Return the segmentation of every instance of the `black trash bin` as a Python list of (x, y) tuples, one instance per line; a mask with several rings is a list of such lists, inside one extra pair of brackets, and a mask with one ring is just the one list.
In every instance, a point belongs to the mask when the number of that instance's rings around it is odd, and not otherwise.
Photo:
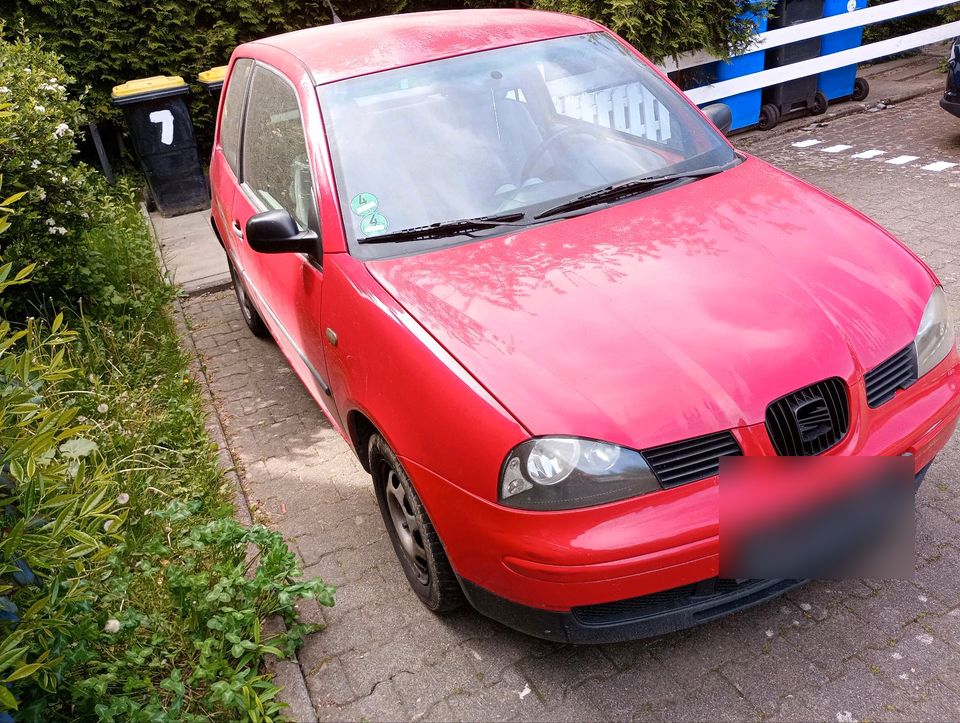
[[(783, 117), (797, 113), (808, 112), (818, 116), (827, 110), (828, 102), (826, 96), (818, 90), (818, 75), (814, 74), (807, 77), (783, 82), (764, 89), (760, 127), (765, 129), (772, 128)], [(773, 30), (819, 19), (823, 16), (824, 0), (778, 0), (771, 12), (766, 29)], [(820, 55), (820, 36), (765, 50), (765, 69), (776, 68), (804, 60), (815, 58)]]
[(199, 73), (197, 77), (200, 84), (204, 86), (208, 93), (215, 113), (218, 108), (221, 91), (223, 86), (228, 66), (224, 65), (215, 67)]
[(114, 87), (112, 95), (113, 103), (123, 108), (136, 153), (140, 162), (157, 209), (165, 218), (208, 208), (210, 198), (208, 184), (200, 162), (193, 126), (186, 101), (190, 89), (180, 76), (158, 76), (133, 81)]

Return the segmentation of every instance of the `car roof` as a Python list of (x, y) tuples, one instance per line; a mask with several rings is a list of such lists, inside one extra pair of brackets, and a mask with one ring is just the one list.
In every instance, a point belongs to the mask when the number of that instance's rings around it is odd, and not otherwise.
[(575, 16), (543, 11), (508, 9), (476, 9), (400, 14), (338, 23), (296, 31), (259, 40), (240, 46), (234, 55), (257, 57), (257, 46), (266, 45), (284, 51), (297, 58), (310, 72), (316, 85), (356, 76), (452, 56), (539, 40), (599, 31), (603, 28), (592, 21)]

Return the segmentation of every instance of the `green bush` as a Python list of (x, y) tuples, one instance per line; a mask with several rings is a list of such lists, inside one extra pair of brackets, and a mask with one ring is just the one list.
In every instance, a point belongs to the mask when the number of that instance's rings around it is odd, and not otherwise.
[(767, 0), (690, 0), (683, 2), (672, 0), (534, 0), (537, 7), (585, 16), (596, 20), (620, 35), (654, 62), (686, 52), (705, 49), (721, 57), (726, 57), (745, 46), (756, 29), (756, 22), (743, 16), (746, 11), (762, 17), (771, 3)]
[[(77, 336), (63, 328), (61, 315), (48, 327), (33, 319), (16, 332), (7, 321), (0, 323), (0, 505), (4, 534), (0, 540), (0, 608), (6, 612), (6, 622), (0, 622), (0, 680), (15, 683), (12, 690), (0, 685), (0, 710), (16, 708), (15, 693), (31, 684), (45, 691), (54, 691), (64, 658), (76, 638), (70, 612), (93, 601), (98, 584), (107, 569), (106, 559), (120, 539), (127, 510), (117, 503), (113, 477), (102, 462), (93, 458), (97, 445), (89, 438), (90, 426), (77, 423), (78, 410), (57, 400), (59, 389), (75, 375), (63, 358), (67, 348)], [(10, 281), (11, 264), (0, 267), (0, 292), (24, 280), (29, 266)]]
[[(85, 242), (85, 234), (101, 214), (104, 184), (92, 170), (76, 162), (75, 132), (79, 125), (80, 102), (67, 97), (66, 86), (70, 80), (54, 53), (46, 51), (37, 43), (19, 35), (10, 40), (0, 40), (0, 101), (8, 105), (0, 117), (0, 173), (7, 193), (23, 193), (16, 206), (16, 224), (0, 238), (0, 259), (25, 264), (29, 261), (36, 264), (31, 291), (36, 292), (35, 303), (50, 295), (59, 300), (90, 294), (97, 286), (95, 263)], [(23, 300), (22, 292), (14, 300)], [(22, 305), (17, 314), (26, 312)]]

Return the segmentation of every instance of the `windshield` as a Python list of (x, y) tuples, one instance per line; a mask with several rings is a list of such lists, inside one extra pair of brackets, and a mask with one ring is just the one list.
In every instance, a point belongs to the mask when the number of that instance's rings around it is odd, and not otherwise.
[[(725, 166), (737, 158), (723, 138), (668, 84), (608, 34), (594, 33), (519, 45), (400, 68), (318, 87), (351, 252), (363, 258), (421, 251), (470, 240), (464, 236), (439, 234), (437, 238), (407, 238), (404, 242), (364, 245), (364, 240), (451, 221), (509, 214), (532, 220), (537, 212), (626, 180)], [(517, 229), (508, 226), (476, 227), (471, 237)]]

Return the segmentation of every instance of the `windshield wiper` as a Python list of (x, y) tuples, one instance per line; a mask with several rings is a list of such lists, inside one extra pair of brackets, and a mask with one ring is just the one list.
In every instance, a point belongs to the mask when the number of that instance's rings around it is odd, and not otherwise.
[(638, 178), (626, 181), (585, 193), (572, 199), (547, 209), (533, 218), (540, 219), (591, 206), (614, 201), (626, 196), (648, 191), (663, 185), (686, 179), (702, 178), (723, 172), (727, 168), (719, 166), (713, 166), (686, 172)]
[(465, 234), (488, 228), (507, 225), (523, 226), (527, 224), (510, 223), (524, 219), (526, 214), (519, 212), (478, 217), (441, 222), (358, 239), (358, 244), (377, 244), (443, 238), (454, 235)]

